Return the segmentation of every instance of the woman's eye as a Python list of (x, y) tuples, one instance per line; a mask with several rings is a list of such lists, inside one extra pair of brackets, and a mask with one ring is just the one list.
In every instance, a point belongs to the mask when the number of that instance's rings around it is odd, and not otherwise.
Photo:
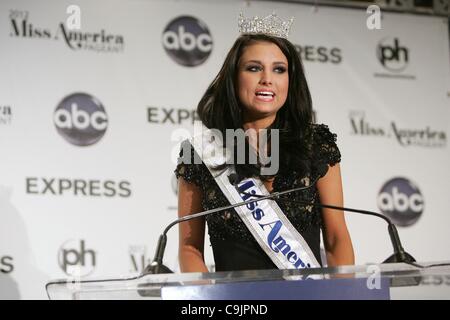
[(282, 73), (286, 72), (286, 68), (284, 67), (277, 67), (273, 70), (278, 73)]
[(249, 71), (256, 72), (261, 70), (261, 67), (259, 66), (253, 65), (249, 65), (251, 66), (247, 66), (246, 70)]

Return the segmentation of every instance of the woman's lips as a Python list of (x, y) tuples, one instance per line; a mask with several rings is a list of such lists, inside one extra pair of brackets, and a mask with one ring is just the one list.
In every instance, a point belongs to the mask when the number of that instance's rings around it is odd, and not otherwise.
[(273, 101), (275, 96), (275, 94), (273, 91), (269, 90), (259, 90), (255, 92), (256, 99), (260, 101), (269, 102)]

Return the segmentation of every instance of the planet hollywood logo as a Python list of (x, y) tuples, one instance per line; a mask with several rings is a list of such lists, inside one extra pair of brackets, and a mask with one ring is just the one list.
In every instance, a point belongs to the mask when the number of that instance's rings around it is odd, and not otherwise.
[(68, 142), (77, 146), (88, 146), (97, 143), (104, 135), (106, 131), (108, 123), (106, 112), (101, 102), (93, 96), (85, 93), (74, 93), (64, 98), (58, 105), (54, 113), (54, 123), (59, 134)]
[(380, 41), (377, 47), (377, 57), (382, 66), (386, 69), (393, 72), (400, 72), (404, 70), (408, 66), (409, 60), (409, 49), (405, 47), (400, 45), (400, 40), (397, 38), (386, 37)]
[(162, 37), (162, 44), (167, 54), (176, 62), (181, 65), (189, 67), (197, 66), (205, 62), (211, 53), (213, 46), (213, 41), (208, 28), (205, 23), (194, 17), (190, 16), (180, 16), (171, 21), (164, 30)]
[(401, 177), (396, 177), (386, 182), (382, 187), (379, 193), (377, 200), (378, 207), (384, 215), (390, 218), (393, 223), (398, 226), (409, 226), (415, 224), (422, 215), (424, 208), (424, 199), (417, 185), (410, 181), (409, 179)]
[(400, 126), (394, 120), (387, 124), (382, 125), (378, 124), (374, 124), (366, 115), (365, 111), (350, 111), (349, 115), (351, 135), (366, 137), (395, 139), (400, 146), (407, 147), (411, 147), (444, 148), (447, 144), (446, 131), (434, 129), (429, 126), (422, 128), (408, 128)]
[(0, 125), (10, 125), (12, 120), (12, 110), (11, 106), (7, 105), (0, 105)]
[(76, 277), (80, 277), (87, 276), (93, 273), (95, 269), (97, 263), (96, 259), (97, 253), (92, 249), (87, 249), (86, 245), (85, 240), (68, 240), (61, 246), (58, 252), (58, 263), (61, 269), (66, 275)]
[(410, 61), (410, 49), (400, 44), (399, 38), (395, 37), (386, 37), (381, 40), (378, 44), (376, 50), (376, 56), (381, 65), (388, 73), (376, 73), (373, 75), (377, 77), (400, 78), (411, 79), (415, 79), (414, 75), (405, 74), (404, 72), (408, 66)]
[(16, 38), (56, 40), (63, 39), (64, 43), (72, 50), (86, 50), (98, 52), (105, 52), (116, 53), (123, 52), (124, 48), (124, 37), (121, 35), (109, 33), (103, 29), (92, 32), (85, 32), (78, 30), (69, 30), (66, 26), (64, 22), (60, 22), (55, 29), (46, 28), (33, 23), (29, 18), (29, 12), (22, 10), (10, 10), (9, 18), (10, 20), (10, 37)]

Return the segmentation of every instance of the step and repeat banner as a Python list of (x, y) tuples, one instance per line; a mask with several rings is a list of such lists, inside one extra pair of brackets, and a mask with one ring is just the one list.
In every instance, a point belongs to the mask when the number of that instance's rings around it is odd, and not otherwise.
[[(450, 125), (448, 20), (444, 18), (382, 12), (381, 29), (367, 28), (368, 13), (362, 9), (333, 8), (275, 2), (98, 0), (94, 1), (2, 0), (0, 6), (0, 298), (46, 298), (45, 283), (53, 279), (125, 277), (139, 273), (152, 258), (158, 238), (165, 226), (177, 217), (177, 187), (173, 172), (179, 139), (172, 134), (181, 128), (192, 130), (197, 102), (220, 68), (226, 54), (238, 35), (237, 22), (240, 10), (247, 16), (275, 13), (284, 18), (295, 17), (290, 37), (303, 59), (313, 98), (317, 122), (325, 123), (338, 135), (346, 206), (382, 212), (397, 224), (404, 247), (419, 261), (450, 260), (450, 200), (450, 155), (448, 141)], [(358, 264), (381, 262), (393, 253), (385, 222), (377, 218), (348, 213), (347, 218)], [(178, 234), (176, 227), (169, 232), (165, 263), (175, 271), (179, 271), (177, 254)], [(206, 262), (214, 270), (210, 244), (206, 238)], [(71, 28), (78, 12), (80, 29)]]

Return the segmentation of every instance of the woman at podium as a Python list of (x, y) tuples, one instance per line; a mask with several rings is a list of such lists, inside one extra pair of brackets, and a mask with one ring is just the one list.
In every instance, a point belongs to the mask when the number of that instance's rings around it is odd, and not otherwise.
[[(228, 53), (220, 71), (207, 89), (196, 109), (204, 127), (222, 134), (222, 147), (216, 143), (208, 147), (220, 149), (231, 146), (232, 158), (224, 157), (225, 161), (204, 157), (196, 144), (191, 142), (183, 148), (175, 172), (178, 179), (178, 208), (180, 217), (198, 212), (254, 199), (254, 194), (265, 195), (301, 187), (300, 190), (279, 196), (276, 200), (262, 200), (182, 223), (179, 229), (179, 252), (181, 272), (209, 272), (204, 261), (205, 224), (207, 224), (215, 262), (215, 271), (230, 271), (235, 270), (307, 268), (321, 267), (325, 263), (320, 255), (321, 229), (328, 266), (354, 264), (354, 254), (343, 212), (330, 209), (319, 208), (314, 204), (323, 203), (343, 207), (343, 196), (340, 167), (341, 155), (336, 143), (336, 135), (331, 132), (327, 125), (314, 123), (311, 98), (300, 57), (295, 47), (287, 38), (292, 21), (283, 21), (274, 14), (263, 18), (239, 19), (240, 35)], [(226, 134), (229, 130), (246, 133), (243, 148)], [(203, 160), (199, 163), (194, 161), (185, 161), (186, 158), (194, 159), (197, 154)], [(267, 133), (266, 140), (262, 140), (261, 132)]]

